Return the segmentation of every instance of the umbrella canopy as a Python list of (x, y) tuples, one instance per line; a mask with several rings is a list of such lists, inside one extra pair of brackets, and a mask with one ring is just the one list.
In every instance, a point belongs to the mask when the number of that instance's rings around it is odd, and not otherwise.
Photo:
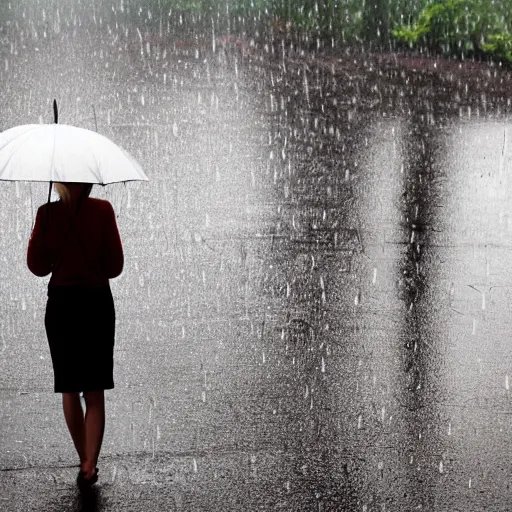
[(0, 180), (17, 181), (62, 182), (79, 182), (105, 185), (111, 183), (137, 180), (146, 181), (149, 180), (138, 163), (128, 153), (104, 136), (92, 131), (67, 125), (55, 124), (34, 124), (15, 127), (0, 133)]

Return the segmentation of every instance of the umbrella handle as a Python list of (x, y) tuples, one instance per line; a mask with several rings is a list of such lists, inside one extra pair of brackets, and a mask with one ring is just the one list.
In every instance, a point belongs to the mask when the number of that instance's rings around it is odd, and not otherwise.
[(49, 183), (49, 189), (48, 193), (46, 217), (45, 222), (43, 228), (43, 237), (45, 235), (49, 220), (49, 207), (53, 182), (51, 180)]

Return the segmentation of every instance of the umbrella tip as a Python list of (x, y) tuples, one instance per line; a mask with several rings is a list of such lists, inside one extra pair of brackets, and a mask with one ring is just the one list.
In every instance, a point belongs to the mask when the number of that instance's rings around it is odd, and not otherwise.
[(58, 122), (58, 111), (57, 102), (55, 98), (53, 101), (53, 103), (54, 119), (54, 123), (57, 124)]

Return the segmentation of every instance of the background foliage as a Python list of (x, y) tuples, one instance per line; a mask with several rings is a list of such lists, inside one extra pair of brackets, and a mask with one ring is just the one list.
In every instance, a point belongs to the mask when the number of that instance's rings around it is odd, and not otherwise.
[(496, 1), (490, 0), (446, 0), (427, 4), (412, 23), (403, 24), (391, 30), (392, 35), (399, 41), (406, 43), (412, 47), (421, 47), (448, 55), (473, 56), (492, 55), (500, 59), (512, 61), (512, 38), (511, 34), (512, 4), (509, 0)]
[(15, 23), (20, 16), (32, 20), (35, 26), (54, 27), (73, 16), (92, 15), (98, 23), (132, 26), (148, 30), (191, 36), (221, 36), (259, 35), (266, 37), (300, 38), (314, 42), (321, 40), (334, 46), (357, 45), (390, 51), (411, 50), (426, 53), (439, 53), (464, 57), (488, 57), (512, 62), (512, 0), (143, 0), (46, 0), (31, 2), (21, 2), (10, 0), (0, 0), (0, 35), (4, 24)]
[(194, 21), (213, 24), (218, 30), (238, 33), (257, 28), (285, 34), (306, 35), (330, 40), (335, 44), (363, 44), (391, 50), (410, 48), (424, 52), (463, 56), (491, 56), (498, 59), (512, 61), (512, 0), (179, 0), (148, 0), (140, 7), (141, 3), (135, 0), (124, 0), (125, 6), (139, 19), (151, 24), (151, 19), (171, 18), (175, 21), (187, 19)]

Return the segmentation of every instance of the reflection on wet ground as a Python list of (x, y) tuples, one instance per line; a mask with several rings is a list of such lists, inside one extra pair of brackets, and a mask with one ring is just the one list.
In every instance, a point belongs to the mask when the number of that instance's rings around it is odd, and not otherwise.
[[(33, 43), (5, 53), (3, 127), (44, 118), (51, 98), (59, 98), (65, 122), (93, 128), (93, 103), (99, 130), (126, 147), (143, 162), (151, 181), (148, 185), (114, 186), (95, 192), (115, 203), (127, 258), (124, 274), (112, 284), (117, 305), (116, 390), (108, 394), (109, 417), (102, 462), (102, 484), (87, 504), (79, 501), (73, 488), (74, 458), (56, 398), (51, 392), (51, 370), (43, 331), (44, 285), (24, 269), (24, 254), (35, 205), (44, 201), (45, 187), (6, 184), (0, 188), (1, 271), (0, 481), (3, 510), (40, 509), (140, 510), (141, 504), (153, 510), (509, 510), (508, 443), (510, 407), (509, 304), (509, 203), (510, 142), (504, 72), (484, 65), (471, 76), (456, 69), (422, 70), (420, 65), (397, 66), (375, 56), (301, 53), (283, 46), (238, 48), (177, 45), (165, 40), (138, 42), (119, 33), (103, 41), (68, 35), (35, 52)], [(61, 61), (66, 43), (73, 50)]]

